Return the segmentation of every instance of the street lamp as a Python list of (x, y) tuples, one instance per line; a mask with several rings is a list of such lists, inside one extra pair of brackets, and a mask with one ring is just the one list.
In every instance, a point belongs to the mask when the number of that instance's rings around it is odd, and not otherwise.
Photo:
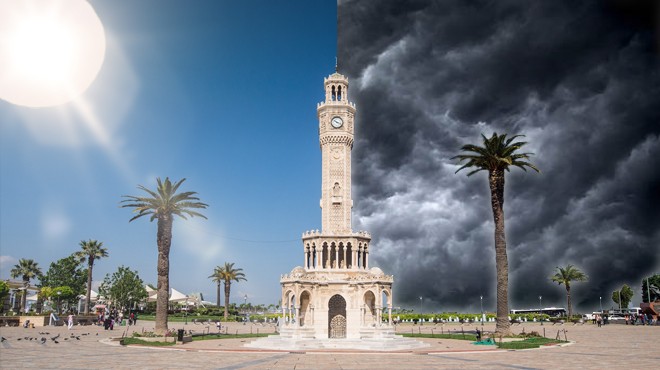
[(601, 314), (603, 313), (602, 302), (602, 297), (603, 296), (599, 297), (600, 303), (600, 310)]
[(420, 325), (422, 325), (423, 321), (422, 313), (423, 311), (423, 297), (421, 296), (419, 297), (420, 301)]
[(58, 314), (61, 313), (60, 308), (60, 299), (61, 291), (57, 291), (58, 300), (57, 307)]
[(481, 319), (482, 327), (484, 324), (484, 319), (483, 302), (483, 295), (480, 295), (480, 299), (481, 313)]
[(542, 313), (542, 297), (543, 296), (539, 295), (539, 313)]

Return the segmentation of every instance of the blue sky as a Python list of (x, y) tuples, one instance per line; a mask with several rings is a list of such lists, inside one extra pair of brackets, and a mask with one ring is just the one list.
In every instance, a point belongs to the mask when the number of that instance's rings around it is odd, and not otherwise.
[[(302, 262), (299, 239), (304, 230), (320, 228), (320, 153), (318, 148), (316, 104), (323, 99), (323, 77), (334, 72), (337, 38), (335, 1), (254, 1), (130, 1), (90, 1), (104, 26), (107, 40), (106, 58), (97, 78), (83, 96), (88, 110), (67, 104), (51, 108), (24, 108), (0, 100), (0, 278), (7, 279), (12, 266), (21, 258), (35, 259), (45, 272), (51, 262), (75, 252), (81, 239), (100, 239), (109, 250), (110, 257), (97, 262), (94, 269), (95, 282), (124, 265), (137, 270), (145, 282), (156, 284), (156, 224), (143, 219), (128, 223), (132, 211), (118, 207), (122, 194), (139, 195), (138, 183), (153, 189), (156, 177), (187, 178), (181, 190), (194, 191), (211, 207), (204, 212), (209, 220), (175, 221), (170, 274), (171, 286), (185, 293), (201, 291), (207, 300), (215, 301), (215, 285), (207, 278), (216, 266), (229, 261), (244, 269), (249, 281), (232, 286), (233, 302), (247, 294), (251, 303), (277, 303), (280, 294), (279, 276)], [(102, 128), (94, 132), (94, 123)]]

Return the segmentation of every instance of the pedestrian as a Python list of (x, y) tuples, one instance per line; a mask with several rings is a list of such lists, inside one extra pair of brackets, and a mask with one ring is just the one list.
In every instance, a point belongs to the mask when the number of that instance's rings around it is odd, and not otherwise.
[(74, 317), (73, 312), (70, 312), (69, 316), (68, 314), (68, 330), (71, 330), (73, 326), (74, 321)]
[(600, 327), (601, 327), (603, 319), (602, 321), (602, 319), (600, 315), (598, 315), (596, 316), (597, 326)]
[(135, 326), (136, 324), (138, 319), (138, 315), (136, 312), (133, 317), (133, 322)]

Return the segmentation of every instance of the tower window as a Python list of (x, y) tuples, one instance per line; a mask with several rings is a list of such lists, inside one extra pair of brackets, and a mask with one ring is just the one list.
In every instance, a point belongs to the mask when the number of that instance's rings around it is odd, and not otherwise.
[(342, 90), (341, 86), (338, 86), (337, 101), (341, 101), (342, 99)]
[(332, 89), (332, 93), (331, 98), (332, 101), (336, 101), (337, 100), (336, 89), (335, 91), (335, 86), (333, 85), (331, 89)]

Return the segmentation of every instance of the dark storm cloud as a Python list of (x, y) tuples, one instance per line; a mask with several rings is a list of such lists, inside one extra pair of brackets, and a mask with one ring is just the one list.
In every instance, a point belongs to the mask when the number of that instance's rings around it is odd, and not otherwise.
[(354, 151), (355, 227), (369, 230), (374, 235), (372, 257), (383, 270), (396, 276), (395, 304), (417, 307), (421, 295), (428, 309), (477, 308), (482, 293), (487, 307), (494, 309), (494, 280), (493, 225), (485, 173), (467, 178), (450, 159), (464, 143), (479, 143), (481, 133), (525, 133), (534, 163), (542, 169), (542, 175), (514, 170), (507, 176), (506, 208), (512, 306), (537, 306), (541, 294), (545, 305), (563, 305), (564, 291), (548, 282), (554, 266), (572, 263), (589, 273), (590, 282), (574, 285), (575, 301), (582, 310), (595, 309), (600, 295), (609, 307), (609, 292), (626, 282), (636, 288), (644, 275), (660, 270), (660, 80), (657, 8), (654, 1), (462, 1), (340, 1), (338, 13), (339, 70), (351, 79), (350, 97), (358, 106), (357, 140)]

